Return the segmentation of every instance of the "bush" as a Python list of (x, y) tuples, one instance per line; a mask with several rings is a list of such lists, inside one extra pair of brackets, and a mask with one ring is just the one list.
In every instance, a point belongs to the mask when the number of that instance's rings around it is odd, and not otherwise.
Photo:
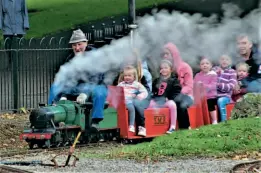
[(234, 109), (232, 110), (231, 119), (236, 119), (240, 118), (251, 117), (260, 116), (261, 114), (261, 94), (248, 93), (250, 94), (246, 94), (242, 100), (242, 101), (236, 103)]

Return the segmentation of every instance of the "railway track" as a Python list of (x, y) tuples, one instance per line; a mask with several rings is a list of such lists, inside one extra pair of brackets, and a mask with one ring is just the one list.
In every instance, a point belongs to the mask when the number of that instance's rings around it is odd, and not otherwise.
[[(6, 158), (18, 155), (27, 155), (45, 152), (61, 152), (69, 149), (71, 147), (69, 146), (63, 146), (63, 147), (40, 149), (22, 150), (16, 150), (1, 152), (0, 154), (0, 158)], [(76, 145), (76, 149), (83, 148), (87, 147), (91, 149), (107, 147), (111, 146), (115, 147), (120, 145), (121, 144), (115, 141), (107, 141), (105, 142), (92, 143), (84, 144), (78, 144)]]
[(0, 165), (0, 172), (3, 173), (31, 173), (33, 172), (23, 170), (21, 169), (16, 168), (8, 166)]
[(230, 173), (261, 173), (261, 161), (255, 161), (251, 162), (241, 163), (236, 165), (231, 169)]

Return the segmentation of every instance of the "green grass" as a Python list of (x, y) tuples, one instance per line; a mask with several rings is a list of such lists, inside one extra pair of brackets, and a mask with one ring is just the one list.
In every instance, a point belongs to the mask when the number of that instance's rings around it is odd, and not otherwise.
[[(27, 0), (27, 5), (29, 10), (37, 10), (38, 12), (33, 13), (29, 14), (30, 29), (25, 37), (40, 37), (49, 34), (58, 32), (62, 30), (67, 30), (75, 27), (75, 25), (84, 24), (90, 21), (100, 19), (107, 17), (114, 16), (120, 14), (128, 14), (128, 0)], [(175, 0), (136, 0), (136, 8), (138, 9), (150, 6), (154, 4), (159, 4), (173, 1)]]
[(104, 113), (104, 117), (103, 121), (100, 122), (100, 128), (117, 128), (117, 111), (113, 108), (109, 108), (105, 110)]
[(128, 145), (120, 149), (116, 149), (105, 157), (114, 158), (143, 159), (150, 157), (153, 161), (154, 160), (164, 159), (176, 157), (176, 158), (196, 156), (199, 157), (211, 157), (215, 156), (219, 157), (228, 156), (233, 156), (236, 154), (247, 152), (258, 151), (261, 147), (261, 132), (260, 134), (261, 126), (260, 119), (256, 118), (249, 118), (245, 119), (233, 120), (227, 122), (216, 125), (211, 125), (202, 127), (198, 130), (187, 130), (177, 131), (170, 135), (166, 135), (156, 138), (151, 142), (143, 143), (135, 145)]

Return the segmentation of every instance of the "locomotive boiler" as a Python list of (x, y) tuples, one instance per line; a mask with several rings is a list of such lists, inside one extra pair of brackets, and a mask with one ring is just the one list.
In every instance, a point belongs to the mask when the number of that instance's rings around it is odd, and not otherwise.
[(56, 105), (42, 106), (33, 110), (32, 111), (29, 117), (30, 125), (29, 127), (25, 128), (23, 134), (21, 134), (20, 138), (26, 141), (31, 149), (33, 148), (35, 144), (39, 147), (43, 147), (43, 146), (47, 147), (65, 145), (70, 143), (74, 140), (76, 136), (79, 131), (87, 131), (90, 127), (90, 120), (89, 113), (91, 109), (92, 105), (91, 103), (81, 104), (72, 101), (66, 100), (60, 100)]

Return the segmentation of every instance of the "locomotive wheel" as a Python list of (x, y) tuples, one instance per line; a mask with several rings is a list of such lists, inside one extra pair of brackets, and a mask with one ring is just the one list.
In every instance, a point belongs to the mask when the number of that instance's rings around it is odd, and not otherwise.
[(100, 133), (94, 133), (96, 134), (91, 134), (91, 141), (95, 143), (98, 143), (100, 139)]
[(29, 149), (33, 149), (35, 144), (36, 143), (30, 142), (27, 144), (29, 145)]
[(89, 133), (88, 135), (84, 136), (83, 140), (81, 142), (85, 144), (86, 144), (90, 143), (91, 139), (91, 137)]
[(44, 144), (45, 143), (40, 142), (42, 143), (38, 143), (37, 146), (39, 148), (43, 148)]
[(45, 143), (45, 147), (49, 149), (51, 146), (50, 140), (46, 140)]

